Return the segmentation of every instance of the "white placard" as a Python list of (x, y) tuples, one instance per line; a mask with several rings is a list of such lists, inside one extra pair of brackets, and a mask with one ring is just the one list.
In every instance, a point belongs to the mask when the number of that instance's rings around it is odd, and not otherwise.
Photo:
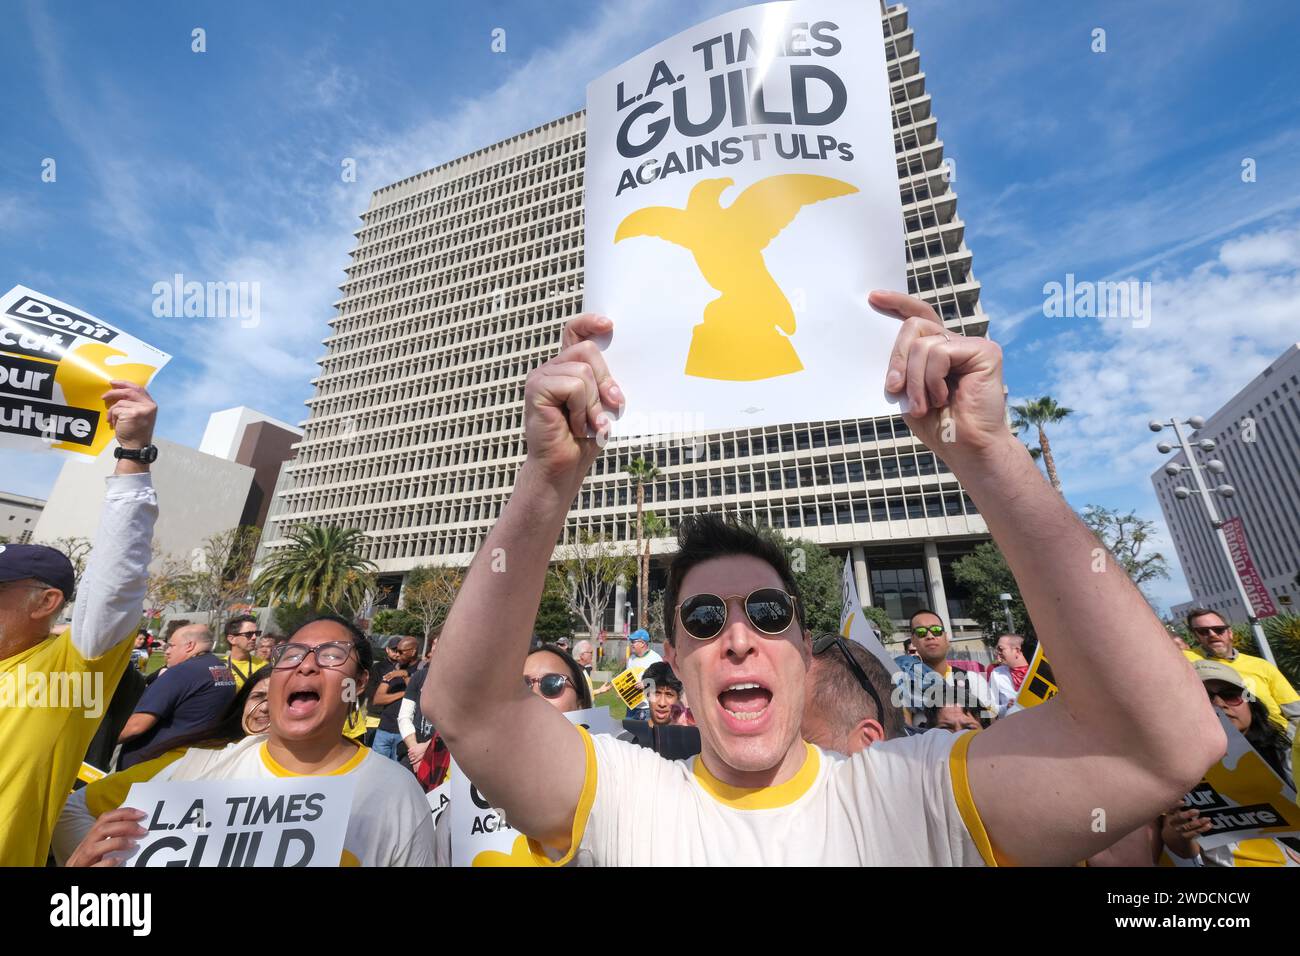
[(123, 804), (148, 814), (139, 824), (149, 831), (122, 865), (142, 867), (184, 866), (189, 867), (279, 867), (298, 866), (335, 867), (340, 865), (356, 782), (345, 776), (306, 776), (293, 778), (162, 782), (147, 781), (133, 784)]
[(50, 449), (91, 458), (97, 457), (114, 437), (101, 396), (108, 390), (110, 380), (127, 380), (146, 387), (170, 356), (82, 310), (20, 285), (0, 297), (0, 446), (36, 450)]
[(890, 414), (882, 379), (899, 322), (870, 310), (866, 297), (873, 288), (906, 291), (905, 243), (881, 20), (876, 7), (853, 0), (798, 0), (756, 5), (711, 19), (657, 45), (592, 82), (588, 87), (585, 189), (585, 310), (609, 315), (616, 326), (606, 357), (629, 402), (615, 434), (643, 435)]

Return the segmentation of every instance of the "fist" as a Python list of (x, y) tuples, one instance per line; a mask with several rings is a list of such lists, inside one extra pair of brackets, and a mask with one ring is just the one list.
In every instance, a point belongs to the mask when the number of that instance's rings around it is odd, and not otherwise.
[(890, 356), (885, 384), (886, 392), (903, 398), (903, 417), (910, 430), (934, 452), (951, 465), (954, 460), (991, 450), (1013, 438), (1006, 419), (1001, 347), (984, 337), (966, 337), (946, 330), (932, 306), (922, 300), (896, 292), (872, 292), (869, 300), (873, 308), (903, 321)]
[(581, 480), (608, 437), (614, 417), (622, 412), (624, 398), (592, 338), (612, 333), (613, 323), (607, 318), (583, 313), (569, 321), (564, 328), (561, 351), (552, 359), (530, 372), (525, 385), (525, 430), (529, 459), (535, 462), (553, 479)]
[(108, 423), (114, 428), (118, 442), (123, 448), (134, 449), (143, 448), (151, 443), (156, 419), (157, 406), (143, 386), (128, 381), (112, 380), (110, 389), (101, 397), (108, 407)]

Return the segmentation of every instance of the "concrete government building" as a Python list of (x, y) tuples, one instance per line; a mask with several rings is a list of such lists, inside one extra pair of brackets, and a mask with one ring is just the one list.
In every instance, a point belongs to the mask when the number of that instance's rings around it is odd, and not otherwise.
[[(282, 473), (263, 538), (263, 552), (279, 545), (286, 530), (301, 522), (361, 527), (372, 539), (371, 555), (390, 584), (418, 564), (467, 565), (503, 507), (524, 454), (522, 402), (525, 374), (557, 352), (563, 323), (582, 308), (584, 116), (579, 112), (375, 191), (365, 212), (320, 365), (296, 457)], [(626, 468), (639, 455), (656, 464), (662, 475), (646, 489), (646, 508), (672, 524), (697, 511), (725, 510), (852, 556), (861, 597), (903, 620), (918, 606), (932, 606), (960, 630), (971, 628), (950, 565), (988, 537), (986, 524), (951, 473), (908, 432), (900, 417), (801, 423), (655, 440), (613, 441), (597, 461), (570, 513), (557, 557), (582, 529), (634, 546), (636, 501)], [(934, 116), (905, 6), (883, 12), (899, 181), (904, 211), (909, 290), (934, 304), (950, 329), (969, 335), (985, 335), (987, 324)], [(634, 582), (612, 602), (608, 626), (619, 632), (636, 589)], [(669, 537), (653, 542), (654, 554), (663, 556), (675, 546)], [(651, 592), (661, 586), (663, 567), (655, 567)]]
[[(1294, 344), (1212, 415), (1194, 435), (1195, 441), (1209, 439), (1217, 443), (1214, 451), (1198, 453), (1201, 462), (1219, 458), (1227, 468), (1220, 476), (1205, 470), (1205, 481), (1211, 486), (1227, 482), (1238, 492), (1230, 499), (1215, 495), (1215, 504), (1223, 520), (1240, 516), (1253, 562), (1280, 613), (1300, 611), (1300, 344)], [(1162, 467), (1150, 476), (1193, 598), (1191, 602), (1170, 608), (1177, 619), (1193, 606), (1210, 607), (1235, 623), (1246, 621), (1246, 610), (1236, 590), (1227, 562), (1199, 500), (1178, 500), (1173, 493), (1177, 486), (1195, 487), (1190, 474), (1168, 475)], [(1180, 450), (1168, 463), (1187, 464)]]

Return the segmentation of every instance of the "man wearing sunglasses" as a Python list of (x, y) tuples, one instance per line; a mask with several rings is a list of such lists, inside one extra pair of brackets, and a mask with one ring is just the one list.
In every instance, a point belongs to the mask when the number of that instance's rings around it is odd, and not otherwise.
[(908, 679), (903, 683), (904, 699), (913, 712), (913, 719), (923, 723), (926, 712), (942, 706), (974, 706), (984, 711), (987, 718), (992, 719), (998, 712), (996, 697), (983, 675), (955, 668), (947, 660), (950, 644), (944, 623), (938, 615), (926, 608), (914, 613), (910, 620), (910, 630), (916, 655), (900, 655), (895, 660)]
[(890, 701), (892, 682), (880, 661), (863, 646), (833, 633), (822, 633), (812, 643), (812, 658), (807, 680), (806, 700), (801, 731), (803, 739), (823, 749), (850, 756), (878, 742), (899, 737), (904, 734), (902, 714)]
[(1199, 646), (1184, 651), (1185, 656), (1194, 663), (1201, 660), (1218, 661), (1238, 672), (1244, 681), (1248, 693), (1261, 702), (1267, 710), (1270, 721), (1283, 731), (1295, 727), (1300, 720), (1300, 696), (1277, 667), (1264, 659), (1238, 651), (1234, 645), (1231, 625), (1218, 613), (1208, 608), (1193, 608), (1187, 615), (1187, 626)]
[(263, 633), (258, 626), (256, 617), (245, 614), (236, 616), (226, 623), (224, 631), (229, 647), (229, 651), (225, 659), (235, 680), (237, 692), (254, 672), (266, 664), (266, 660), (258, 657), (255, 653), (259, 639)]
[[(1041, 474), (1007, 424), (1000, 351), (993, 342), (947, 331), (929, 304), (901, 294), (873, 292), (868, 301), (877, 311), (901, 320), (884, 387), (902, 398), (907, 427), (951, 468), (980, 510), (1012, 570), (1063, 687), (1055, 699), (977, 733), (932, 733), (881, 742), (849, 758), (827, 753), (799, 738), (812, 643), (797, 587), (781, 546), (714, 514), (683, 521), (665, 592), (665, 658), (683, 682), (702, 740), (694, 759), (670, 761), (610, 737), (585, 735), (519, 682), (551, 557), (571, 506), (625, 399), (594, 340), (616, 334), (609, 318), (583, 314), (565, 326), (560, 354), (529, 373), (523, 401), (527, 457), (516, 475), (511, 498), (468, 570), (425, 685), (422, 704), (464, 770), (524, 834), (538, 860), (566, 862), (581, 848), (597, 864), (976, 865), (1008, 860), (1033, 865), (1064, 865), (1086, 858), (1154, 817), (1188, 791), (1225, 749), (1225, 738), (1201, 688), (1137, 589), (1118, 565), (1090, 574), (1096, 539)], [(1092, 827), (1098, 805), (1107, 808), (1108, 834)]]

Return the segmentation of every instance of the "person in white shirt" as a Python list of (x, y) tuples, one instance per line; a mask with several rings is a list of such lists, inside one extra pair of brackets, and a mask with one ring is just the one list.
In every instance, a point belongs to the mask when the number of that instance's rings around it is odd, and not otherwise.
[(996, 716), (1001, 717), (1020, 709), (1016, 704), (1020, 688), (1028, 672), (1029, 664), (1023, 652), (1024, 639), (1021, 635), (1011, 634), (1004, 634), (999, 636), (996, 643), (996, 653), (1000, 663), (989, 675), (988, 682), (994, 695), (997, 712)]
[[(710, 514), (684, 521), (664, 596), (665, 658), (683, 682), (702, 740), (698, 757), (672, 761), (609, 736), (585, 734), (518, 681), (552, 554), (570, 507), (625, 400), (593, 339), (615, 333), (610, 319), (584, 314), (566, 325), (560, 354), (529, 374), (523, 405), (527, 453), (507, 505), (467, 572), (424, 687), (422, 705), (461, 767), (524, 834), (537, 862), (567, 863), (581, 848), (596, 865), (701, 864), (906, 865), (1069, 864), (1088, 857), (1114, 838), (1089, 826), (1094, 807), (1106, 806), (1111, 832), (1136, 829), (1185, 793), (1225, 750), (1225, 737), (1196, 680), (1138, 590), (1116, 565), (1108, 575), (1080, 573), (1096, 539), (1043, 477), (1007, 425), (1000, 351), (990, 340), (947, 332), (930, 305), (902, 294), (875, 292), (869, 301), (879, 311), (904, 319), (891, 355), (886, 388), (907, 398), (908, 429), (944, 460), (974, 500), (1014, 574), (1063, 687), (1055, 699), (977, 733), (934, 732), (881, 742), (845, 759), (802, 741), (800, 730), (811, 644), (797, 587), (782, 548), (745, 527)], [(512, 557), (507, 571), (492, 567), (496, 547)]]
[(351, 775), (356, 785), (340, 866), (425, 866), (433, 864), (433, 825), (425, 795), (409, 770), (341, 735), (348, 710), (361, 700), (370, 665), (370, 643), (351, 621), (328, 614), (305, 623), (272, 654), (268, 699), (269, 731), (219, 748), (197, 746), (171, 752), (94, 783), (68, 801), (56, 827), (56, 855), (68, 866), (118, 865), (118, 855), (130, 851), (147, 832), (140, 824), (147, 814), (122, 805), (132, 784), (138, 780), (173, 781), (254, 779), (293, 776)]

